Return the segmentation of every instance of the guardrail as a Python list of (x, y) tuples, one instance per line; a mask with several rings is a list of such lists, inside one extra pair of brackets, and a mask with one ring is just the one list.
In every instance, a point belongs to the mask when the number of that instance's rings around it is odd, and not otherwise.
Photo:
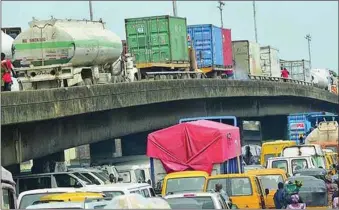
[(249, 78), (253, 80), (262, 80), (269, 81), (286, 82), (291, 83), (304, 85), (309, 86), (313, 86), (313, 83), (304, 81), (297, 80), (288, 78), (276, 77), (268, 76), (258, 75), (254, 75), (248, 74)]

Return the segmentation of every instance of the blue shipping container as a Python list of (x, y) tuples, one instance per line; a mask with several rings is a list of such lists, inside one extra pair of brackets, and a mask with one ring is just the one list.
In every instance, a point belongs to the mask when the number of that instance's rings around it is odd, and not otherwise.
[(223, 56), (222, 29), (211, 24), (204, 24), (202, 25), (191, 25), (187, 26), (188, 33), (189, 37), (189, 41), (188, 45), (193, 47), (196, 52), (196, 57), (198, 68), (211, 67), (224, 67)]
[(333, 120), (338, 120), (338, 116), (334, 114), (326, 112), (311, 112), (307, 113), (300, 113), (292, 114), (288, 116), (288, 135), (290, 140), (296, 141), (297, 144), (299, 144), (299, 135), (302, 134), (306, 137), (309, 133), (311, 128), (315, 126), (318, 122), (324, 121), (324, 119), (328, 121)]

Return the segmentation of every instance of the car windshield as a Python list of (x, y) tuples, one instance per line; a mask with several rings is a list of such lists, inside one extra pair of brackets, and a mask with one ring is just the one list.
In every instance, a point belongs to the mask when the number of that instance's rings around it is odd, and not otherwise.
[(103, 172), (92, 172), (94, 175), (100, 179), (105, 182), (109, 181), (109, 178), (108, 177), (106, 178), (107, 177), (101, 174), (106, 174)]
[(86, 183), (93, 184), (93, 182), (83, 175), (77, 172), (76, 172), (74, 173), (73, 173), (76, 177), (86, 182)]
[(169, 204), (172, 210), (173, 209), (216, 209), (216, 208), (212, 199), (210, 196), (204, 196), (199, 197), (183, 197), (169, 198), (165, 200), (169, 203)]
[(87, 172), (82, 172), (79, 174), (81, 174), (91, 181), (93, 184), (100, 185), (101, 183), (93, 176), (89, 173)]
[(61, 192), (56, 192), (54, 193), (48, 193), (32, 194), (23, 196), (21, 200), (20, 199), (19, 209), (25, 209), (29, 206), (35, 204), (36, 204), (37, 201), (40, 201), (40, 198), (46, 195), (57, 194), (63, 193)]
[(222, 189), (226, 192), (228, 196), (239, 196), (252, 195), (252, 186), (249, 178), (245, 177), (234, 177), (230, 178), (220, 178), (210, 179), (208, 182), (207, 190), (210, 191), (215, 189), (216, 184), (220, 184), (222, 185)]
[(170, 193), (183, 192), (188, 192), (203, 191), (205, 182), (205, 177), (187, 177), (183, 178), (171, 178), (167, 180), (166, 194)]
[(260, 180), (262, 185), (264, 189), (275, 190), (278, 188), (278, 183), (280, 182), (284, 183), (282, 175), (262, 175), (258, 176), (259, 180)]

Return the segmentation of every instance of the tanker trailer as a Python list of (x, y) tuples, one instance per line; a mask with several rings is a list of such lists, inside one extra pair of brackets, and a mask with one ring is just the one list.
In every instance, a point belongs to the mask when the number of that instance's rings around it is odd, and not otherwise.
[(322, 89), (329, 90), (330, 82), (329, 78), (330, 76), (329, 70), (327, 69), (313, 69), (311, 70), (312, 82), (314, 85), (315, 86)]
[(14, 39), (2, 31), (1, 32), (1, 52), (5, 54), (5, 58), (11, 60), (12, 58), (12, 46)]
[(87, 85), (127, 81), (133, 81), (138, 74), (138, 70), (134, 67), (132, 58), (128, 54), (122, 57), (122, 43), (120, 38), (114, 33), (105, 28), (105, 24), (101, 21), (75, 20), (64, 20), (52, 18), (49, 20), (38, 20), (34, 19), (29, 24), (29, 28), (18, 35), (14, 41), (14, 60), (13, 64), (24, 89), (36, 89), (51, 88)]

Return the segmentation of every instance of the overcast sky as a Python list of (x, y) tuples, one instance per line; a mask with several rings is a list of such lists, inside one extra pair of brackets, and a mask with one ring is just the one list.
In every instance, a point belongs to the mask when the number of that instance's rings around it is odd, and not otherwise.
[[(305, 1), (267, 2), (261, 1), (256, 3), (257, 7), (257, 17), (258, 39), (261, 46), (270, 45), (279, 49), (281, 59), (290, 60), (308, 59), (307, 40), (304, 38), (306, 34), (310, 33), (312, 37), (312, 64), (313, 68), (328, 68), (338, 70), (338, 1)], [(58, 2), (54, 1), (12, 1), (14, 2), (6, 1), (2, 3), (2, 27), (17, 27), (28, 28), (28, 22), (34, 17), (38, 19), (45, 19), (51, 16), (58, 18), (89, 19), (89, 9), (88, 2), (84, 1), (62, 1)], [(94, 19), (102, 18), (107, 23), (107, 27), (117, 34), (123, 39), (125, 39), (124, 22), (125, 18), (172, 14), (172, 5), (171, 1), (138, 1), (134, 2), (130, 1), (93, 1), (93, 5)], [(254, 40), (254, 33), (252, 3), (251, 1), (243, 2), (226, 2), (223, 14), (224, 26), (232, 29), (232, 40)], [(214, 24), (220, 27), (220, 18), (218, 9), (216, 7), (218, 2), (208, 1), (203, 2), (185, 1), (181, 1), (177, 3), (179, 17), (187, 17), (187, 24)]]

